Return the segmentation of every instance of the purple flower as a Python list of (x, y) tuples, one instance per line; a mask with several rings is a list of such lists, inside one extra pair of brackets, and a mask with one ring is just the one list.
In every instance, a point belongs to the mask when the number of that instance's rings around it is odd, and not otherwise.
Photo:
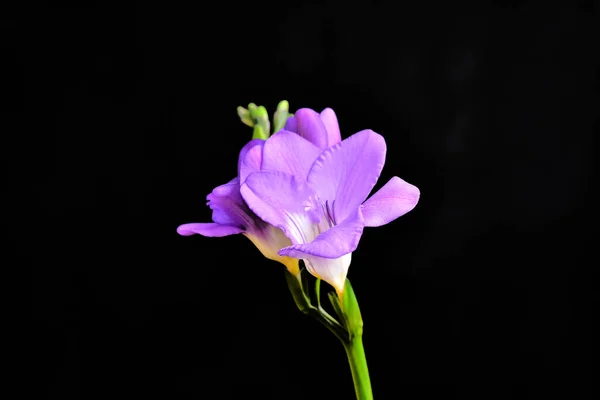
[[(280, 262), (285, 265), (292, 274), (297, 275), (299, 271), (298, 260), (293, 258), (277, 254), (279, 250), (291, 244), (290, 240), (285, 236), (281, 230), (265, 222), (256, 216), (247, 206), (240, 193), (240, 180), (239, 176), (229, 182), (214, 189), (207, 197), (208, 205), (212, 210), (212, 223), (190, 223), (179, 226), (176, 231), (181, 235), (186, 236), (197, 234), (209, 237), (221, 237), (236, 234), (243, 234), (252, 241), (265, 257)], [(251, 141), (241, 150), (238, 165), (238, 174), (259, 170), (262, 151), (263, 140), (256, 139)]]
[(371, 197), (367, 198), (378, 179), (385, 162), (386, 145), (382, 136), (370, 130), (361, 131), (342, 141), (334, 111), (327, 109), (320, 114), (308, 109), (300, 109), (285, 127), (296, 132), (283, 130), (261, 143), (254, 145), (251, 150), (240, 156), (240, 175), (241, 194), (250, 210), (268, 224), (281, 229), (291, 243), (278, 251), (278, 255), (304, 260), (309, 272), (332, 285), (341, 299), (352, 252), (356, 249), (364, 228), (384, 225), (412, 210), (420, 197), (419, 189), (397, 177), (393, 178)]

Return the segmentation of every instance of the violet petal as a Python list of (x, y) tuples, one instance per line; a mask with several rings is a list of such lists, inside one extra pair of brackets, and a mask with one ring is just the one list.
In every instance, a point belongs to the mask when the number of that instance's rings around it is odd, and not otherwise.
[(195, 234), (197, 234), (208, 237), (221, 237), (236, 234), (244, 232), (239, 228), (234, 226), (224, 225), (216, 223), (189, 223), (181, 225), (177, 229), (178, 233), (183, 236), (189, 236)]
[(314, 110), (306, 108), (301, 108), (293, 115), (297, 124), (297, 133), (315, 145), (322, 150), (326, 149), (328, 146), (327, 131), (319, 114)]
[(309, 172), (307, 180), (313, 187), (321, 202), (326, 202), (333, 210), (333, 218), (338, 225), (355, 212), (367, 197), (377, 181), (385, 162), (386, 146), (385, 141), (382, 136), (370, 130), (364, 130), (351, 136), (340, 143), (324, 151), (314, 163)]
[(298, 128), (296, 119), (293, 116), (288, 118), (284, 127), (284, 130), (290, 131), (296, 133)]
[(327, 133), (327, 147), (330, 147), (341, 142), (341, 135), (337, 117), (334, 111), (330, 108), (326, 108), (320, 113), (320, 117), (326, 129)]
[(338, 225), (334, 226), (318, 235), (315, 239), (307, 243), (294, 244), (284, 248), (279, 251), (279, 255), (303, 259), (310, 255), (326, 258), (337, 258), (354, 251), (357, 247), (364, 228), (364, 222), (360, 207), (357, 208), (351, 216)]
[(266, 140), (258, 139), (254, 139), (247, 143), (240, 152), (238, 160), (238, 175), (240, 180), (240, 184), (244, 182), (245, 178), (251, 173), (260, 170), (262, 162), (263, 148)]
[(264, 145), (263, 153), (262, 170), (280, 171), (294, 176), (301, 181), (305, 181), (309, 170), (315, 160), (322, 151), (313, 144), (295, 133), (287, 131), (280, 131), (268, 139)]
[(374, 227), (385, 225), (412, 210), (416, 205), (420, 196), (420, 192), (417, 187), (406, 182), (398, 177), (392, 177), (386, 184), (369, 198), (363, 205), (363, 213), (365, 226)]
[(304, 243), (312, 239), (306, 238), (306, 233), (313, 229), (313, 225), (321, 220), (321, 207), (316, 201), (314, 193), (308, 185), (291, 175), (277, 171), (263, 171), (256, 173), (250, 174), (241, 188), (241, 193), (249, 208), (262, 220), (282, 230), (292, 243)]

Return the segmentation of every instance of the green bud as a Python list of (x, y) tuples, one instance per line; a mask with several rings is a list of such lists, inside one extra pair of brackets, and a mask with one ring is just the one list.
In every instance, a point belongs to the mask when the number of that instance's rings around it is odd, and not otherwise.
[(243, 123), (248, 126), (253, 128), (254, 124), (254, 123), (251, 117), (250, 116), (250, 112), (246, 109), (240, 106), (238, 108), (237, 106), (237, 111), (238, 115)]
[(260, 139), (264, 140), (268, 139), (268, 134), (267, 132), (261, 124), (256, 124), (254, 127), (252, 140), (253, 139)]
[(248, 105), (248, 109), (251, 115), (252, 116), (257, 107), (256, 104), (252, 103), (249, 103)]
[(273, 132), (276, 133), (280, 130), (284, 128), (286, 122), (289, 114), (289, 104), (287, 100), (282, 100), (278, 105), (273, 117), (273, 121), (274, 127)]
[(277, 111), (286, 111), (286, 113), (289, 109), (289, 102), (286, 100), (281, 100), (277, 107)]
[(258, 106), (250, 111), (250, 115), (256, 120), (267, 119), (268, 121), (268, 113), (265, 107), (263, 106)]
[(261, 127), (265, 134), (265, 139), (269, 138), (270, 130), (270, 124), (268, 112), (264, 106), (258, 106), (251, 114), (252, 118), (256, 121), (256, 125)]

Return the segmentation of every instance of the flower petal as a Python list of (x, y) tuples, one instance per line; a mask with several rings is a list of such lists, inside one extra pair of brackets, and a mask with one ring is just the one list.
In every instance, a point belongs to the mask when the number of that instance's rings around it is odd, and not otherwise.
[(308, 271), (314, 276), (328, 283), (334, 287), (340, 298), (342, 298), (342, 296), (349, 267), (350, 266), (352, 253), (347, 254), (335, 259), (316, 257), (318, 256), (307, 256), (304, 261)]
[(318, 147), (323, 150), (327, 148), (327, 131), (323, 123), (319, 114), (314, 110), (306, 108), (301, 108), (294, 115), (297, 126), (297, 134), (308, 140)]
[(238, 160), (238, 175), (240, 180), (240, 184), (243, 183), (248, 175), (253, 172), (259, 171), (261, 167), (263, 152), (263, 147), (265, 143), (265, 140), (259, 139), (254, 139), (247, 143), (240, 152)]
[(207, 200), (210, 200), (210, 197), (214, 196), (223, 197), (230, 197), (236, 201), (241, 201), (243, 200), (239, 191), (239, 178), (235, 177), (227, 183), (219, 186), (213, 189), (212, 193), (207, 196)]
[(239, 228), (234, 226), (224, 225), (216, 223), (190, 223), (188, 224), (184, 224), (178, 227), (177, 230), (178, 234), (185, 236), (189, 236), (195, 234), (197, 234), (208, 237), (221, 237), (230, 235), (234, 234), (238, 234), (243, 232), (243, 230)]
[(261, 169), (264, 170), (281, 171), (294, 176), (301, 181), (305, 181), (309, 170), (313, 163), (322, 151), (313, 144), (295, 133), (282, 130), (269, 138), (264, 145)]
[(323, 152), (314, 163), (309, 172), (307, 180), (313, 187), (320, 201), (328, 203), (333, 209), (333, 218), (338, 225), (355, 212), (364, 201), (376, 183), (385, 162), (386, 148), (385, 141), (382, 136), (370, 130), (364, 130), (353, 135)]
[(292, 258), (278, 255), (278, 251), (282, 248), (291, 245), (290, 239), (286, 237), (284, 233), (279, 229), (266, 224), (264, 229), (258, 232), (245, 234), (266, 258), (277, 261), (285, 265), (292, 274), (297, 275), (299, 269), (298, 260)]
[(296, 133), (298, 128), (296, 119), (293, 116), (288, 118), (285, 125), (284, 130), (290, 131)]
[(330, 108), (326, 108), (320, 113), (320, 117), (327, 131), (327, 148), (332, 146), (341, 142), (341, 135), (337, 118), (335, 112)]
[(406, 182), (398, 177), (393, 177), (380, 189), (363, 204), (363, 213), (365, 226), (374, 227), (384, 225), (390, 222), (412, 210), (416, 205), (420, 196), (420, 192), (417, 187)]
[[(321, 206), (317, 203), (313, 192), (308, 185), (291, 175), (277, 171), (262, 171), (249, 175), (241, 188), (241, 193), (248, 206), (259, 218), (268, 223), (283, 230), (285, 234), (294, 244), (308, 242), (317, 235), (312, 233), (322, 216)], [(313, 237), (308, 238), (307, 234), (312, 234)]]
[(207, 197), (209, 207), (213, 210), (212, 216), (213, 222), (223, 225), (235, 226), (247, 232), (251, 232), (264, 229), (265, 223), (256, 216), (249, 208), (242, 197), (240, 192), (239, 179), (235, 178), (227, 184), (215, 188)]
[(284, 248), (279, 251), (279, 255), (303, 259), (311, 255), (323, 258), (338, 258), (346, 254), (353, 252), (357, 247), (364, 228), (364, 221), (360, 207), (357, 207), (354, 213), (341, 223), (319, 234), (312, 242), (296, 244)]
[(243, 203), (243, 200), (239, 191), (239, 182), (238, 178), (235, 178), (226, 184), (218, 186), (207, 196), (208, 204), (212, 211), (212, 220), (217, 223), (224, 225), (241, 226), (247, 224), (247, 218), (239, 211), (240, 207)]

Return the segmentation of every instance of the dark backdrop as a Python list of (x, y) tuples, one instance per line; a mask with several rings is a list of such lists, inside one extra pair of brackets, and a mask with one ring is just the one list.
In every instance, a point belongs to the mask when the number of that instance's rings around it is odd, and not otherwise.
[(499, 399), (586, 398), (591, 385), (591, 287), (584, 253), (592, 238), (584, 221), (590, 221), (592, 131), (597, 109), (597, 42), (593, 41), (598, 14), (593, 2), (565, 2), (564, 6), (527, 2), (458, 4), (376, 2), (353, 5), (344, 1), (269, 4), (199, 3), (193, 7), (166, 3), (48, 2), (13, 20), (5, 19), (4, 52), (20, 94), (4, 111), (18, 117), (21, 144), (27, 146), (27, 157), (10, 171), (26, 172), (19, 181), (32, 221), (22, 227), (25, 247), (20, 260), (32, 270), (33, 354), (30, 387), (44, 392), (40, 398), (77, 399), (133, 398), (206, 399), (352, 399), (353, 387), (343, 348), (330, 333), (295, 310), (279, 264), (263, 259), (251, 243), (241, 236), (223, 238), (179, 237), (175, 230), (180, 223), (210, 221), (205, 195), (235, 175), (237, 153), (252, 134), (239, 122), (235, 107), (254, 102), (273, 110), (280, 99), (289, 99), (292, 109), (332, 107), (337, 113), (344, 138), (367, 127), (385, 136), (388, 147), (387, 162), (378, 187), (395, 174), (421, 188), (421, 199), (415, 210), (385, 227), (367, 229), (348, 272), (359, 298), (365, 323), (364, 341), (377, 399)]

